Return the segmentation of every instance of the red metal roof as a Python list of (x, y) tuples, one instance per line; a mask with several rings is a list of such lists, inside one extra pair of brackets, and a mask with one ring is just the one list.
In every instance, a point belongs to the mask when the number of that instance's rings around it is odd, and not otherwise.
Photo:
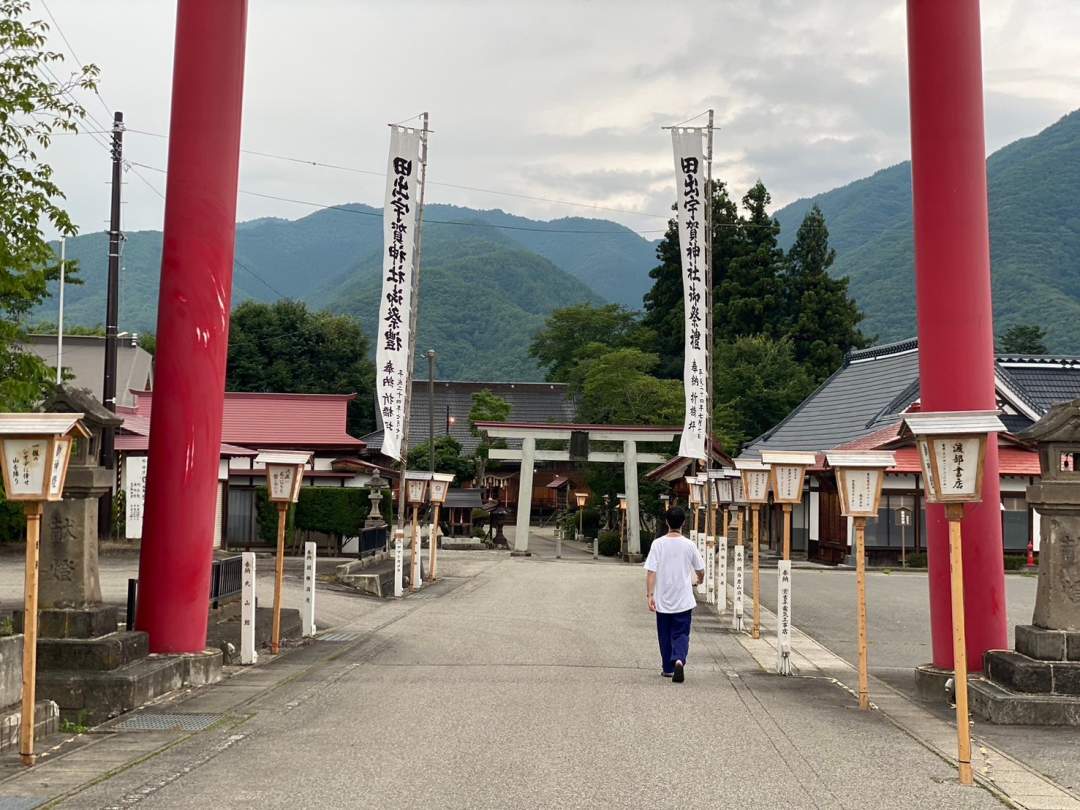
[[(222, 443), (251, 447), (364, 448), (364, 442), (345, 433), (348, 403), (356, 396), (352, 394), (307, 394), (226, 392), (222, 423)], [(121, 414), (125, 420), (122, 430), (148, 435), (153, 399), (153, 391), (133, 391), (135, 406), (130, 412)]]
[[(114, 446), (117, 451), (128, 452), (148, 452), (149, 436), (136, 433), (121, 433), (116, 436)], [(253, 456), (257, 454), (255, 450), (224, 443), (220, 447), (220, 456), (225, 457), (232, 457)]]
[(626, 425), (581, 424), (571, 423), (543, 423), (511, 422), (479, 421), (475, 423), (476, 427), (481, 429), (494, 427), (534, 429), (541, 432), (548, 431), (604, 431), (623, 432), (646, 431), (669, 432), (681, 434), (683, 430), (682, 426)]

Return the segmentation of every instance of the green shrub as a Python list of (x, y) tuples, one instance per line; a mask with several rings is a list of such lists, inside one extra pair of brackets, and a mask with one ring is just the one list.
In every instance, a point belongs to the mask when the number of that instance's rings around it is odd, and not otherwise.
[(919, 552), (917, 553), (910, 553), (906, 555), (907, 566), (911, 568), (927, 568), (927, 556), (925, 552)]
[(647, 557), (651, 548), (651, 544), (655, 538), (653, 533), (643, 528), (640, 532), (640, 541), (641, 553), (643, 557)]
[(601, 515), (600, 509), (593, 507), (586, 507), (581, 518), (582, 522), (582, 534), (587, 538), (597, 538), (599, 530)]
[(578, 526), (578, 513), (569, 513), (559, 520), (559, 530), (564, 540), (573, 541), (576, 537)]
[(370, 510), (370, 503), (367, 490), (354, 488), (304, 487), (300, 491), (299, 501), (295, 508), (295, 525), (298, 529), (325, 533), (338, 536), (353, 536), (359, 533)]
[(619, 531), (605, 530), (599, 533), (598, 544), (598, 551), (601, 555), (610, 557), (618, 555), (621, 547), (620, 536)]
[(122, 540), (126, 538), (126, 494), (124, 490), (118, 489), (112, 500), (111, 529), (113, 538)]
[(1024, 570), (1026, 567), (1026, 554), (1021, 555), (1009, 554), (1004, 556), (1004, 566), (1006, 571)]
[[(255, 506), (259, 540), (270, 545), (276, 545), (277, 529), (277, 506), (268, 499), (266, 486), (255, 487)], [(286, 520), (286, 545), (288, 545), (292, 532), (295, 507), (290, 505)]]
[(18, 503), (6, 501), (0, 493), (0, 543), (23, 541), (25, 537), (25, 515), (24, 510)]

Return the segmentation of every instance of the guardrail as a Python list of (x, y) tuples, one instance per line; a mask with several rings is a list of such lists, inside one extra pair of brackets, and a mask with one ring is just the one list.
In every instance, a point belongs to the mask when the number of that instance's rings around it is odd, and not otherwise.
[[(217, 609), (223, 601), (240, 595), (242, 591), (243, 574), (241, 554), (225, 558), (212, 560), (209, 600), (210, 608)], [(125, 617), (127, 630), (133, 629), (138, 597), (138, 579), (133, 578), (128, 580), (128, 587)]]

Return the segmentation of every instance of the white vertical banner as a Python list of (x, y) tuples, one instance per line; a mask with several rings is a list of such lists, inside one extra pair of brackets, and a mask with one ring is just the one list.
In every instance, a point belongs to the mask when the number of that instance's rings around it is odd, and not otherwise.
[(403, 532), (399, 529), (395, 531), (394, 550), (394, 596), (400, 598), (404, 595), (403, 582)]
[(791, 658), (791, 618), (792, 614), (791, 601), (791, 560), (782, 560), (777, 563), (778, 588), (777, 633), (777, 672), (781, 675), (792, 675)]
[(728, 557), (727, 536), (718, 536), (717, 555), (717, 573), (716, 588), (717, 598), (716, 602), (719, 614), (725, 612), (727, 607), (727, 573)]
[(312, 542), (306, 542), (304, 560), (304, 601), (302, 613), (302, 628), (304, 637), (312, 637), (316, 634), (315, 615), (316, 551), (316, 544)]
[(255, 570), (256, 557), (254, 552), (242, 552), (242, 594), (240, 659), (242, 665), (248, 665), (256, 663), (257, 657), (255, 646)]
[(744, 589), (744, 549), (742, 544), (734, 545), (733, 586), (733, 603), (732, 626), (734, 631), (743, 631)]
[(419, 264), (417, 260), (423, 177), (423, 130), (393, 126), (387, 167), (383, 219), (383, 274), (376, 342), (376, 396), (384, 434), (381, 453), (400, 461), (403, 453), (412, 362), (412, 345)]
[(674, 128), (672, 132), (677, 191), (677, 217), (684, 298), (684, 383), (685, 405), (684, 427), (680, 441), (679, 455), (686, 458), (706, 459), (707, 416), (710, 408), (708, 385), (708, 353), (711, 345), (707, 317), (707, 224), (705, 220), (707, 207), (707, 168), (704, 142), (708, 130), (700, 128)]
[[(691, 540), (694, 544), (703, 560), (705, 557), (704, 548), (702, 542), (702, 533), (697, 531), (691, 530)], [(704, 581), (701, 583), (696, 585), (696, 592), (703, 595), (706, 587)]]

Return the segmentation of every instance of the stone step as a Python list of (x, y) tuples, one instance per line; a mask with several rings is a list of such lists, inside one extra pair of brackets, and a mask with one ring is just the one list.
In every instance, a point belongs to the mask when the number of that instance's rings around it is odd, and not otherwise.
[[(19, 751), (19, 737), (21, 721), (21, 704), (16, 704), (5, 708), (0, 708), (0, 752)], [(51, 700), (39, 700), (35, 702), (34, 719), (34, 740), (42, 739), (58, 731), (60, 722), (59, 709), (56, 703)]]
[(1051, 661), (1080, 661), (1080, 631), (1051, 630), (1028, 625), (1017, 625), (1015, 629), (1015, 647), (1017, 651), (1035, 659)]
[(114, 670), (148, 655), (148, 634), (144, 632), (125, 631), (115, 632), (95, 639), (39, 638), (37, 647), (38, 669), (81, 670)]
[(988, 679), (1012, 691), (1032, 694), (1073, 696), (1080, 698), (1080, 661), (1045, 661), (1035, 659), (1016, 651), (994, 650), (985, 654), (984, 667)]
[(1012, 691), (999, 684), (983, 679), (969, 681), (969, 703), (971, 711), (976, 717), (999, 725), (1023, 725), (1080, 726), (1080, 697), (1056, 695), (1037, 695)]
[(151, 655), (111, 670), (39, 670), (36, 682), (37, 695), (52, 700), (59, 705), (62, 719), (75, 721), (85, 725), (94, 725), (140, 706), (162, 695), (180, 688), (213, 682), (220, 679), (222, 657), (220, 649), (192, 655)]

